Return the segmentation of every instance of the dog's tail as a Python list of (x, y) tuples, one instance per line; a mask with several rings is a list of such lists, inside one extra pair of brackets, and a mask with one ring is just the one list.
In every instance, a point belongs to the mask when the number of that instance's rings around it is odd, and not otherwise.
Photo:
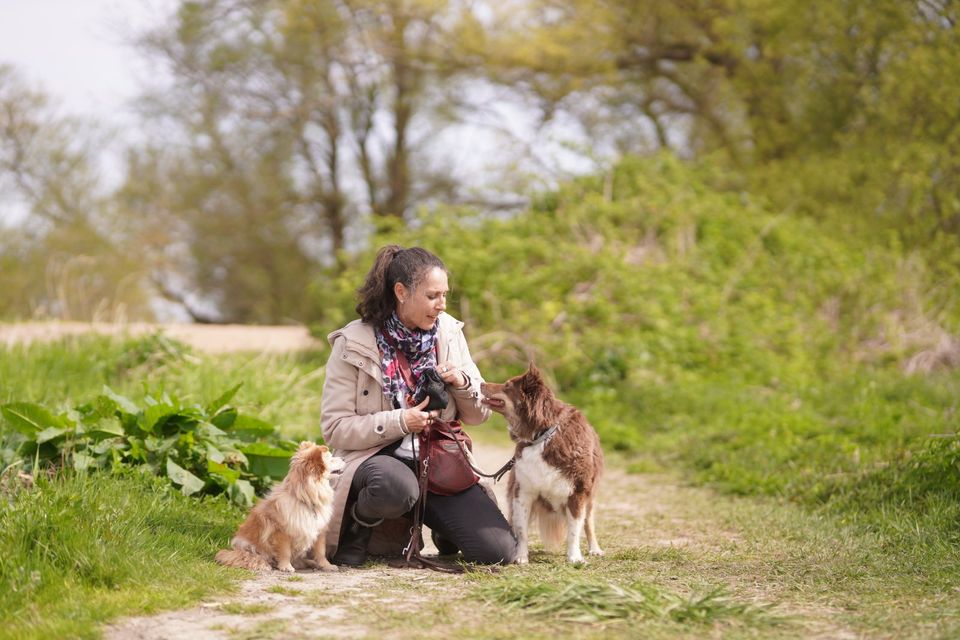
[(272, 569), (270, 563), (260, 555), (245, 549), (223, 549), (216, 554), (215, 558), (216, 562), (223, 565), (257, 571), (268, 571)]
[(566, 536), (566, 520), (564, 515), (547, 507), (538, 500), (533, 504), (532, 515), (536, 517), (541, 540), (547, 551), (554, 552), (563, 550)]

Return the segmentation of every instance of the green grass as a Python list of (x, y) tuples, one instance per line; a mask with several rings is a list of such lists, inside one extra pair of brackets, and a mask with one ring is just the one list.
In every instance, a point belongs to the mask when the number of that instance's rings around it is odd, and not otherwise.
[(98, 624), (120, 615), (151, 612), (188, 605), (209, 594), (231, 590), (238, 572), (222, 568), (212, 562), (213, 553), (228, 540), (242, 514), (224, 500), (200, 501), (183, 496), (155, 478), (132, 472), (120, 475), (85, 475), (65, 474), (50, 478), (39, 476), (33, 489), (8, 485), (0, 500), (0, 618), (6, 621), (0, 635), (19, 638), (99, 637)]

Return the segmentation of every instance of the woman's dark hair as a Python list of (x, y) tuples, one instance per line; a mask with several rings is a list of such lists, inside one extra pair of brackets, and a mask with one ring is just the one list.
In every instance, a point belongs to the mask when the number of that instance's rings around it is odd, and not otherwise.
[(380, 328), (393, 312), (396, 304), (394, 286), (398, 281), (411, 291), (415, 290), (430, 269), (436, 267), (446, 272), (446, 268), (438, 256), (420, 247), (404, 248), (398, 245), (386, 245), (379, 250), (373, 264), (362, 285), (357, 292), (359, 301), (355, 309), (363, 321)]

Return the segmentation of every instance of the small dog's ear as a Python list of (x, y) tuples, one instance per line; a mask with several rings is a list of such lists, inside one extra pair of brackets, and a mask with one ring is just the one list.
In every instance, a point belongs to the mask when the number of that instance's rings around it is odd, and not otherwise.
[(313, 444), (316, 444), (310, 441), (301, 441), (298, 448), (298, 451), (302, 451), (311, 447), (315, 445)]
[(525, 395), (531, 396), (535, 395), (544, 383), (543, 378), (541, 373), (534, 363), (531, 362), (527, 371), (522, 378), (521, 389)]

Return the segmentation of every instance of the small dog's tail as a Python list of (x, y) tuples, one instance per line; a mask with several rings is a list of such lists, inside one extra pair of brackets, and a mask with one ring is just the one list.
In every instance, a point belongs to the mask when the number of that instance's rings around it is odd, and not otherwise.
[(566, 534), (566, 520), (564, 515), (545, 506), (538, 500), (533, 504), (532, 515), (536, 517), (541, 541), (548, 552), (555, 552), (564, 550)]
[(259, 555), (246, 549), (223, 549), (216, 554), (215, 558), (216, 562), (223, 565), (257, 571), (271, 570), (272, 568), (269, 562)]

